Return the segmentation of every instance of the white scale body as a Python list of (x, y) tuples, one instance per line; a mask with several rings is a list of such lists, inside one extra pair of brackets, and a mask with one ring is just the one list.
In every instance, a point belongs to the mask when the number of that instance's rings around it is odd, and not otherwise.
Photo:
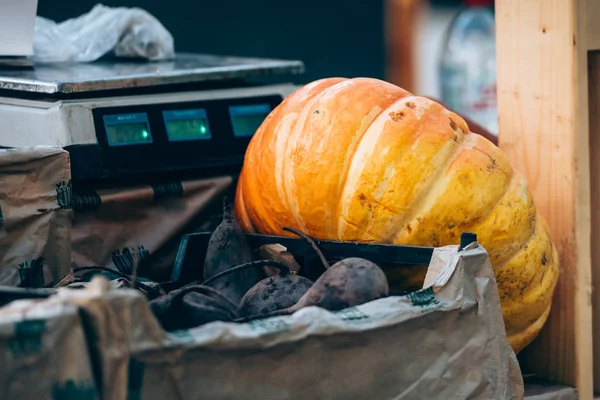
[(7, 147), (51, 146), (66, 147), (73, 145), (96, 144), (97, 140), (92, 114), (92, 110), (98, 108), (175, 103), (236, 98), (251, 98), (272, 95), (280, 95), (284, 98), (296, 90), (297, 86), (290, 84), (280, 84), (255, 87), (208, 90), (140, 95), (68, 100), (33, 100), (5, 97), (0, 97), (0, 146)]

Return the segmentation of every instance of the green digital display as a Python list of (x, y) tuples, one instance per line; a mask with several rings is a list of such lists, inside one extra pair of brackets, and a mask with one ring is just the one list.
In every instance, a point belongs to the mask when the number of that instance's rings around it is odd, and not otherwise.
[(201, 109), (196, 109), (194, 110), (187, 110), (165, 111), (163, 113), (165, 124), (169, 141), (180, 141), (203, 140), (212, 138), (205, 110)]
[(144, 113), (136, 114), (107, 115), (103, 117), (109, 146), (120, 146), (152, 143), (152, 138), (146, 114)]
[(238, 115), (232, 117), (233, 122), (233, 126), (234, 132), (238, 133), (237, 136), (251, 136), (260, 126), (265, 119), (266, 115)]
[(230, 117), (234, 134), (237, 137), (245, 137), (252, 136), (260, 126), (271, 111), (271, 108), (269, 104), (258, 104), (256, 105), (232, 106), (229, 108), (230, 112)]

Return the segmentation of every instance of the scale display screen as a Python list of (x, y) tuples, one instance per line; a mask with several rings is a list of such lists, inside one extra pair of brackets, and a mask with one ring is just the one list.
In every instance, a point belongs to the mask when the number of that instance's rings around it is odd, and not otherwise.
[(121, 146), (143, 144), (148, 144), (152, 143), (152, 137), (146, 113), (133, 113), (131, 114), (107, 115), (103, 116), (104, 124), (109, 146)]
[(205, 109), (191, 109), (189, 110), (181, 110), (163, 111), (163, 117), (169, 141), (181, 141), (202, 140), (211, 139), (211, 134)]
[(258, 104), (256, 105), (230, 106), (229, 111), (231, 121), (233, 129), (234, 136), (239, 137), (246, 137), (254, 135), (254, 134), (271, 111), (271, 106), (268, 104)]

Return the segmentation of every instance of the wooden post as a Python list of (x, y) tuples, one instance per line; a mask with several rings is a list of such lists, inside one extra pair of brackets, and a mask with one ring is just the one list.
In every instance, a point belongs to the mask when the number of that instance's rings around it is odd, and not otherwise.
[[(594, 369), (594, 356), (600, 362), (599, 344), (593, 350), (592, 303), (595, 309), (594, 325), (600, 329), (600, 296), (592, 294), (592, 266), (595, 272), (594, 280), (600, 284), (600, 228), (592, 228), (592, 216), (596, 221), (595, 226), (600, 226), (600, 186), (600, 161), (595, 160), (590, 170), (590, 152), (597, 158), (600, 153), (600, 56), (589, 52), (600, 48), (600, 22), (593, 21), (600, 15), (600, 0), (496, 0), (498, 93), (500, 131), (499, 142), (515, 168), (525, 175), (536, 200), (536, 205), (548, 220), (561, 259), (561, 275), (549, 320), (538, 338), (520, 357), (522, 368), (540, 376), (578, 387), (580, 399), (592, 399), (595, 380), (597, 392), (600, 388), (600, 364)], [(591, 71), (588, 87), (588, 53)]]

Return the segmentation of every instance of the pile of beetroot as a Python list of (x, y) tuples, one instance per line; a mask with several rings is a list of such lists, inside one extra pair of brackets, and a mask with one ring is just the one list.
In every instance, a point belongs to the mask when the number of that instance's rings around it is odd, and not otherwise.
[[(204, 266), (204, 282), (190, 284), (156, 298), (150, 302), (152, 310), (166, 331), (192, 328), (213, 321), (244, 322), (254, 319), (291, 314), (304, 307), (315, 306), (334, 311), (358, 305), (388, 296), (389, 288), (385, 273), (375, 264), (362, 258), (347, 258), (330, 265), (311, 238), (291, 228), (283, 228), (309, 241), (324, 264), (325, 272), (314, 282), (296, 273), (284, 262), (272, 259), (258, 259), (246, 239), (233, 213), (231, 201), (225, 198), (223, 220), (213, 233), (208, 245)], [(265, 266), (277, 272), (268, 277), (265, 271)]]

